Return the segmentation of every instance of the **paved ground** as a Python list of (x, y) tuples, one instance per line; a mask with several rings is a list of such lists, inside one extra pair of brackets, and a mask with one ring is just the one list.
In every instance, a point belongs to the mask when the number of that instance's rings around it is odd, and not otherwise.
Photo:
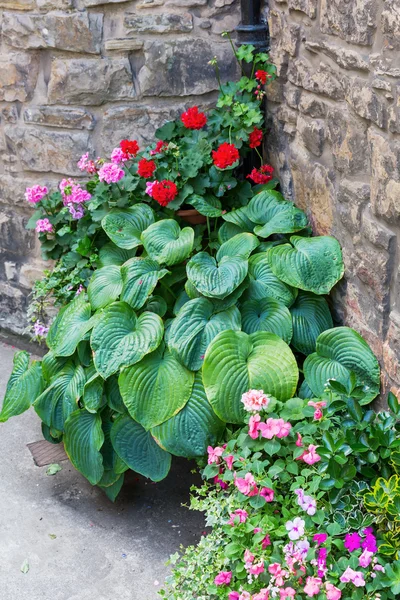
[[(54, 476), (46, 476), (46, 468), (35, 467), (26, 443), (42, 439), (39, 420), (32, 410), (0, 426), (0, 600), (157, 600), (157, 592), (167, 571), (165, 563), (169, 555), (177, 550), (181, 544), (187, 545), (196, 542), (204, 527), (200, 513), (192, 513), (180, 505), (188, 501), (190, 485), (195, 482), (189, 470), (194, 466), (186, 461), (175, 461), (172, 473), (164, 482), (156, 484), (134, 477), (129, 478), (115, 504), (110, 503), (102, 492), (88, 483), (68, 462), (61, 462), (63, 469)], [(13, 348), (0, 343), (0, 397), (2, 401), (5, 386), (12, 367)], [(29, 571), (24, 575), (20, 569), (25, 560), (29, 563)]]

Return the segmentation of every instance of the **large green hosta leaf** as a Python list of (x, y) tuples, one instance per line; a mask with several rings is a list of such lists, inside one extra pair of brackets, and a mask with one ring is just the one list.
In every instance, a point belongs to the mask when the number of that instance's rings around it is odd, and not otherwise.
[(124, 302), (116, 302), (105, 308), (101, 319), (94, 328), (91, 338), (91, 344), (94, 354), (94, 363), (97, 370), (100, 374), (105, 379), (116, 372), (122, 367), (131, 365), (141, 360), (144, 356), (157, 348), (161, 342), (164, 330), (161, 318), (154, 313), (146, 312), (137, 317), (132, 308)]
[(296, 207), (293, 203), (286, 201), (280, 193), (275, 191), (263, 191), (255, 196), (250, 202), (247, 208), (247, 216), (257, 225), (254, 229), (254, 233), (262, 238), (266, 238), (273, 234), (282, 233), (291, 233), (300, 231), (308, 225), (308, 219), (304, 212)]
[(114, 265), (110, 265), (97, 270), (92, 276), (87, 290), (90, 303), (93, 309), (96, 310), (104, 307), (118, 299), (122, 289), (121, 267)]
[(113, 210), (104, 217), (102, 221), (102, 227), (108, 236), (118, 247), (129, 250), (137, 247), (142, 244), (141, 237), (142, 232), (150, 226), (154, 221), (154, 214), (151, 208), (145, 204), (138, 204), (127, 209), (121, 210), (117, 209)]
[(265, 331), (273, 333), (282, 338), (285, 342), (289, 344), (292, 338), (292, 319), (288, 308), (280, 302), (270, 297), (266, 297), (260, 300), (253, 300), (244, 302), (241, 308), (242, 320), (242, 327), (243, 331), (249, 334), (259, 331)]
[(201, 214), (208, 217), (213, 218), (221, 216), (223, 212), (221, 202), (214, 196), (210, 195), (202, 196), (198, 195), (194, 195), (187, 198), (186, 202), (191, 205)]
[(91, 318), (91, 304), (85, 301), (85, 294), (82, 293), (69, 304), (62, 308), (59, 312), (48, 333), (46, 343), (55, 356), (71, 356), (75, 351), (78, 344), (84, 337), (87, 332), (94, 326), (95, 318)]
[(284, 244), (271, 248), (267, 254), (272, 270), (277, 277), (289, 285), (320, 295), (329, 293), (332, 288), (343, 276), (344, 268), (341, 250), (338, 241), (331, 237), (325, 236), (306, 238), (299, 236), (291, 236), (291, 244)]
[(103, 460), (100, 450), (104, 440), (104, 435), (102, 429), (102, 422), (99, 414), (92, 414), (82, 408), (73, 412), (69, 417), (65, 423), (65, 433), (63, 438), (65, 450), (71, 462), (77, 470), (81, 472), (89, 481), (92, 485), (96, 485), (101, 479), (104, 473)]
[(120, 457), (130, 468), (138, 473), (155, 481), (159, 481), (165, 478), (169, 471), (171, 463), (171, 455), (159, 447), (151, 435), (151, 433), (146, 431), (140, 424), (135, 422), (128, 414), (120, 417), (115, 421), (111, 431), (111, 439), (114, 449)]
[(165, 264), (169, 266), (180, 263), (188, 257), (192, 251), (194, 242), (194, 230), (190, 227), (186, 227), (181, 230), (177, 222), (172, 219), (166, 219), (157, 222), (146, 229), (142, 234), (142, 238), (145, 249), (149, 256), (161, 264)]
[(361, 403), (366, 404), (374, 399), (378, 395), (380, 387), (380, 368), (377, 360), (367, 343), (356, 331), (347, 327), (340, 327), (326, 330), (318, 337), (316, 345), (316, 352), (307, 357), (304, 363), (304, 374), (308, 385), (316, 397), (321, 395), (329, 379), (335, 379), (344, 384), (348, 381), (351, 371), (355, 372), (357, 379), (357, 385), (363, 385), (366, 394)]
[(44, 382), (42, 374), (41, 364), (35, 361), (29, 366), (30, 358), (28, 353), (22, 351), (15, 353), (13, 361), (13, 370), (7, 385), (6, 391), (0, 416), (0, 422), (6, 422), (10, 417), (19, 415), (29, 409), (31, 405), (41, 393), (44, 386)]
[(225, 222), (219, 227), (218, 234), (218, 240), (221, 245), (229, 240), (233, 237), (239, 234), (244, 232), (242, 228), (234, 224), (229, 222)]
[(159, 347), (156, 351), (144, 358), (138, 363), (122, 371), (119, 378), (120, 391), (124, 402), (131, 416), (147, 430), (162, 423), (176, 414), (183, 408), (190, 396), (194, 379), (194, 374), (183, 366), (169, 351), (164, 352), (164, 347)]
[(282, 401), (289, 399), (294, 395), (297, 385), (299, 374), (295, 358), (288, 345), (275, 334), (264, 332), (259, 332), (248, 335), (243, 332), (226, 331), (219, 334), (211, 343), (206, 353), (203, 369), (203, 381), (207, 396), (215, 412), (222, 421), (239, 424), (244, 422), (245, 414), (241, 401), (242, 394), (250, 389), (261, 389)]
[(248, 261), (242, 258), (237, 257), (233, 258), (224, 256), (218, 265), (215, 259), (205, 252), (201, 252), (192, 257), (187, 266), (187, 274), (190, 281), (201, 294), (207, 297), (223, 299), (234, 291), (243, 281), (247, 275), (248, 267)]
[(266, 297), (272, 297), (289, 307), (294, 301), (297, 294), (297, 290), (287, 285), (282, 281), (272, 272), (266, 252), (256, 254), (249, 259), (249, 274), (250, 280), (246, 297), (250, 300), (260, 300)]
[(239, 233), (221, 245), (216, 256), (217, 261), (220, 262), (222, 258), (226, 256), (233, 257), (239, 257), (244, 259), (248, 259), (250, 255), (257, 247), (260, 243), (256, 236), (250, 233)]
[(292, 346), (298, 351), (307, 355), (315, 351), (316, 341), (319, 335), (324, 331), (333, 327), (332, 319), (327, 302), (322, 296), (318, 296), (314, 294), (300, 290), (297, 299), (290, 309), (293, 323), (293, 331)]
[(121, 296), (121, 301), (127, 302), (133, 309), (139, 309), (143, 307), (148, 297), (153, 291), (160, 279), (170, 272), (160, 267), (159, 263), (149, 258), (135, 257), (126, 262), (121, 269), (123, 285)]
[(190, 397), (184, 408), (176, 415), (162, 424), (152, 429), (151, 433), (159, 445), (167, 451), (174, 455), (190, 458), (206, 455), (208, 445), (214, 446), (221, 438), (225, 425), (215, 414), (207, 398), (202, 381), (201, 372), (197, 372)]
[(244, 231), (249, 232), (253, 232), (254, 228), (257, 225), (248, 217), (247, 207), (242, 207), (225, 214), (222, 217), (224, 220), (235, 225)]
[(201, 368), (208, 345), (217, 334), (227, 329), (236, 330), (241, 330), (241, 318), (238, 309), (234, 306), (227, 310), (216, 313), (212, 302), (204, 298), (198, 298), (189, 301), (182, 307), (177, 316), (173, 321), (169, 333), (168, 344), (171, 351), (183, 365), (192, 371), (196, 371)]
[(100, 249), (99, 254), (98, 267), (100, 268), (111, 265), (122, 266), (126, 261), (135, 256), (136, 252), (136, 249), (127, 250), (116, 246), (113, 242), (109, 242)]
[(89, 373), (87, 375), (88, 378), (85, 385), (83, 395), (83, 402), (84, 406), (88, 412), (95, 413), (103, 406), (103, 399), (104, 381), (100, 375), (96, 371), (93, 366), (89, 369)]
[(76, 367), (71, 360), (64, 365), (60, 372), (54, 377), (50, 386), (38, 397), (34, 403), (34, 408), (36, 412), (45, 424), (49, 427), (58, 431), (63, 431), (65, 422), (72, 412), (76, 411), (78, 401), (82, 396), (86, 380), (84, 369), (80, 365)]

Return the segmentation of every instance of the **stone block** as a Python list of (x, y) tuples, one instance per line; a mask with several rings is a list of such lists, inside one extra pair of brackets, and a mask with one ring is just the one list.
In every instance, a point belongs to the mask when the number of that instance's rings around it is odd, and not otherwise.
[(125, 3), (130, 1), (132, 0), (78, 0), (78, 1), (82, 7), (92, 7), (102, 5), (107, 5), (120, 4)]
[(2, 33), (4, 41), (10, 46), (20, 49), (27, 49), (52, 48), (63, 50), (93, 54), (100, 53), (101, 45), (103, 15), (93, 13), (89, 14), (85, 12), (69, 14), (50, 13), (45, 15), (33, 15), (4, 12), (3, 17)]
[(155, 33), (159, 34), (166, 33), (185, 33), (190, 32), (193, 28), (193, 18), (190, 13), (186, 12), (181, 14), (171, 13), (149, 14), (125, 13), (124, 26), (126, 35), (142, 33)]
[(27, 11), (31, 10), (35, 8), (35, 0), (0, 0), (0, 9), (16, 10), (23, 11)]
[(80, 58), (78, 59), (55, 59), (52, 64), (51, 73), (48, 90), (48, 98), (49, 104), (62, 104), (101, 105), (109, 101), (125, 100), (135, 98), (136, 94), (133, 82), (133, 77), (130, 64), (127, 58), (112, 59), (108, 58), (99, 59), (91, 58)]
[(153, 8), (164, 5), (164, 0), (143, 0), (136, 5), (136, 9), (140, 9)]
[(12, 102), (17, 101), (23, 102), (31, 99), (36, 85), (39, 71), (39, 57), (34, 53), (26, 54), (20, 53), (12, 55), (12, 61), (10, 55), (4, 55), (0, 57), (0, 101)]
[(0, 180), (0, 204), (5, 204), (9, 205), (14, 209), (18, 208), (19, 211), (25, 211), (27, 215), (30, 215), (32, 211), (32, 207), (26, 200), (24, 195), (26, 188), (37, 184), (50, 186), (46, 176), (46, 181), (43, 181), (43, 175), (39, 174), (35, 175), (31, 174), (25, 176), (22, 174), (15, 175), (17, 174), (2, 173)]
[(384, 37), (384, 42), (390, 47), (396, 49), (400, 49), (400, 0), (385, 0), (384, 5), (384, 9), (381, 16), (381, 24)]
[(370, 63), (374, 70), (376, 75), (383, 75), (395, 78), (400, 78), (400, 68), (398, 65), (398, 55), (388, 54), (382, 55), (382, 53), (370, 54)]
[(327, 110), (327, 105), (320, 99), (312, 94), (306, 93), (303, 92), (300, 97), (298, 107), (300, 112), (313, 118), (322, 118), (326, 116)]
[(289, 81), (293, 84), (304, 89), (330, 98), (335, 100), (339, 100), (343, 99), (345, 94), (344, 81), (340, 73), (335, 71), (322, 62), (315, 72), (311, 64), (303, 59), (295, 59), (290, 63), (287, 75)]
[(23, 287), (28, 289), (32, 289), (36, 281), (40, 280), (43, 276), (43, 272), (48, 266), (45, 261), (36, 261), (23, 264), (21, 267), (19, 275), (19, 284)]
[(214, 34), (219, 35), (225, 32), (233, 33), (236, 28), (239, 24), (240, 20), (240, 16), (238, 12), (234, 11), (234, 12), (223, 15), (217, 16), (212, 19), (212, 25), (211, 29)]
[(383, 362), (385, 370), (391, 379), (398, 385), (400, 385), (400, 315), (398, 311), (391, 311), (389, 318), (389, 326), (386, 340), (383, 346)]
[(345, 179), (341, 181), (337, 191), (337, 208), (340, 219), (343, 225), (349, 233), (353, 235), (359, 234), (362, 229), (361, 225), (362, 213), (365, 205), (369, 203), (370, 199), (370, 186), (365, 183), (356, 181), (349, 179)]
[(362, 214), (362, 235), (373, 245), (383, 249), (388, 252), (395, 252), (396, 236), (389, 228), (377, 221), (376, 217), (374, 217), (368, 209)]
[(275, 50), (275, 53), (282, 51), (286, 52), (291, 56), (295, 56), (300, 42), (300, 37), (301, 29), (300, 25), (293, 23), (288, 23), (287, 16), (282, 12), (277, 10), (273, 10), (270, 12), (269, 23), (271, 38), (277, 42)]
[(1, 110), (1, 115), (4, 121), (8, 123), (16, 123), (18, 119), (18, 109), (16, 105), (12, 104), (4, 106)]
[(318, 157), (322, 155), (325, 141), (325, 125), (324, 121), (317, 119), (313, 119), (299, 115), (297, 122), (297, 129), (302, 140), (306, 148), (313, 154)]
[(331, 58), (342, 68), (352, 70), (356, 69), (365, 71), (369, 71), (368, 55), (362, 55), (355, 51), (348, 48), (344, 48), (322, 41), (305, 41), (305, 47), (311, 52), (316, 53), (320, 52)]
[(175, 41), (164, 42), (159, 40), (145, 42), (144, 50), (145, 54), (145, 64), (140, 70), (138, 76), (141, 92), (145, 96), (175, 96), (200, 95), (216, 90), (218, 86), (213, 67), (207, 63), (215, 56), (217, 57), (220, 67), (222, 81), (235, 79), (237, 75), (237, 64), (232, 55), (232, 51), (229, 44), (223, 43), (210, 44), (207, 40), (198, 39), (182, 39)]
[(338, 36), (342, 39), (355, 44), (364, 45), (372, 45), (376, 28), (377, 1), (373, 0), (354, 0), (349, 2), (349, 0), (321, 0), (321, 15), (320, 19), (321, 31), (325, 33)]
[(17, 288), (12, 285), (8, 282), (0, 282), (0, 328), (18, 335), (22, 335), (27, 325), (27, 318), (26, 314), (27, 306), (27, 295)]
[(36, 7), (40, 10), (44, 11), (59, 10), (66, 10), (74, 8), (74, 0), (36, 0)]
[(328, 138), (331, 144), (335, 167), (338, 171), (352, 174), (368, 170), (368, 154), (367, 125), (352, 118), (349, 113), (340, 108), (329, 109), (327, 124), (328, 122)]
[(112, 50), (121, 51), (127, 51), (129, 52), (141, 50), (143, 48), (144, 42), (141, 40), (130, 38), (117, 38), (113, 39), (106, 40), (104, 46), (107, 51), (114, 51)]
[(83, 153), (93, 151), (88, 132), (73, 132), (69, 133), (50, 131), (41, 128), (6, 126), (6, 136), (7, 142), (12, 145), (24, 169), (33, 171), (58, 173), (72, 175), (82, 174), (77, 167), (77, 162)]
[(394, 219), (398, 219), (400, 215), (400, 144), (395, 142), (391, 142), (382, 135), (370, 130), (368, 136), (371, 154), (371, 205), (373, 213), (384, 218), (390, 222)]
[(6, 261), (4, 263), (4, 270), (7, 280), (16, 282), (18, 273), (17, 264), (16, 262)]
[(346, 94), (346, 100), (358, 115), (376, 124), (381, 128), (386, 127), (387, 115), (387, 106), (385, 101), (372, 89), (371, 85), (358, 78), (352, 78)]
[(35, 247), (36, 240), (35, 238), (36, 234), (31, 230), (27, 231), (25, 227), (29, 218), (10, 208), (6, 208), (0, 211), (0, 249), (7, 252), (9, 257), (13, 255), (16, 257), (28, 256)]
[(290, 10), (299, 11), (304, 13), (312, 19), (315, 19), (317, 15), (318, 0), (288, 0), (288, 5)]
[(71, 108), (44, 106), (30, 106), (24, 110), (23, 117), (25, 123), (61, 128), (72, 129), (82, 129), (93, 130), (95, 126), (95, 119), (93, 115), (86, 110), (78, 108)]
[(390, 284), (393, 267), (393, 263), (394, 257), (384, 250), (376, 247), (371, 247), (364, 243), (357, 250), (354, 258), (355, 262), (355, 272), (358, 278), (373, 292), (375, 297), (379, 304), (389, 309), (390, 297)]
[(400, 84), (396, 88), (396, 99), (393, 105), (389, 107), (388, 114), (388, 124), (389, 130), (393, 133), (400, 133)]

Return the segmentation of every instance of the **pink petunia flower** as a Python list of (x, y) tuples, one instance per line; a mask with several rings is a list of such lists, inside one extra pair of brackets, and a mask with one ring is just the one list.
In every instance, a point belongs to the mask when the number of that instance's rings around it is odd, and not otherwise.
[(316, 452), (317, 446), (310, 444), (307, 450), (304, 451), (302, 455), (296, 458), (296, 460), (303, 460), (306, 464), (311, 465), (312, 465), (321, 460), (321, 458)]
[(228, 600), (238, 600), (240, 599), (240, 595), (239, 592), (233, 591), (231, 592), (230, 592), (228, 596)]
[(268, 395), (264, 394), (263, 390), (255, 390), (253, 389), (243, 394), (241, 400), (244, 406), (244, 409), (249, 412), (258, 412), (267, 407), (271, 398)]
[(313, 537), (313, 541), (317, 543), (319, 545), (325, 543), (325, 542), (327, 539), (328, 535), (326, 533), (322, 533), (320, 534), (315, 534)]
[(269, 600), (269, 593), (268, 589), (264, 588), (263, 588), (255, 595), (253, 595), (252, 600)]
[(253, 439), (257, 439), (259, 434), (259, 426), (261, 419), (260, 415), (259, 414), (255, 414), (250, 417), (249, 422), (249, 428), (248, 435)]
[(241, 509), (237, 509), (232, 513), (230, 515), (230, 519), (227, 524), (234, 526), (235, 525), (235, 521), (238, 517), (239, 519), (238, 523), (245, 523), (248, 517), (248, 514), (246, 510)]
[(362, 553), (359, 558), (359, 566), (366, 568), (369, 566), (372, 560), (374, 553), (369, 551), (366, 548)]
[(264, 562), (262, 559), (261, 561), (257, 563), (252, 565), (249, 569), (250, 576), (251, 575), (252, 575), (257, 578), (260, 574), (264, 572)]
[(296, 591), (291, 587), (285, 587), (280, 590), (280, 600), (286, 600), (294, 598), (296, 594)]
[(296, 445), (297, 447), (301, 447), (303, 446), (302, 437), (300, 433), (298, 431), (297, 436)]
[(223, 459), (226, 463), (228, 470), (232, 470), (233, 467), (234, 457), (233, 455), (229, 455), (225, 457), (223, 457)]
[(244, 478), (235, 478), (235, 484), (238, 490), (245, 495), (249, 496), (250, 495), (254, 495), (254, 491), (257, 491), (256, 483), (252, 474), (251, 473), (247, 473)]
[(265, 487), (261, 489), (259, 495), (263, 497), (267, 503), (270, 502), (272, 502), (274, 498), (274, 490), (270, 488)]
[(304, 592), (309, 596), (311, 597), (315, 596), (319, 594), (322, 583), (322, 580), (318, 577), (319, 578), (309, 576), (306, 580), (306, 584), (304, 588)]
[(247, 548), (244, 553), (244, 562), (246, 566), (247, 567), (248, 567), (254, 562), (255, 558), (254, 554), (252, 554)]
[(361, 548), (361, 539), (358, 533), (354, 532), (355, 533), (350, 533), (346, 534), (344, 543), (344, 547), (350, 552), (352, 552)]
[(271, 545), (270, 535), (266, 535), (262, 541), (261, 544), (263, 550), (265, 550), (267, 547)]
[(340, 600), (342, 593), (340, 589), (336, 587), (332, 584), (328, 582), (325, 585), (327, 600)]
[(362, 587), (365, 585), (364, 576), (362, 572), (356, 571), (349, 567), (347, 567), (347, 568), (344, 572), (340, 578), (341, 583), (347, 583), (351, 582), (352, 583), (357, 587)]
[(215, 577), (214, 581), (215, 585), (229, 585), (230, 582), (232, 578), (232, 572), (230, 571), (222, 571)]
[(45, 186), (36, 185), (30, 188), (26, 188), (25, 197), (28, 202), (35, 204), (39, 202), (42, 198), (48, 194), (48, 188)]
[(208, 454), (208, 464), (220, 464), (221, 461), (220, 458), (225, 450), (221, 447), (217, 447), (213, 448), (212, 446), (208, 446), (207, 450)]

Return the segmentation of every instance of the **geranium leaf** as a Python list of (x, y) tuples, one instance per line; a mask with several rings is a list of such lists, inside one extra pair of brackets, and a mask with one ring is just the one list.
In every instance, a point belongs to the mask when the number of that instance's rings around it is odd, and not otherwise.
[(110, 239), (119, 247), (125, 249), (132, 249), (142, 245), (141, 236), (142, 232), (150, 226), (154, 221), (154, 214), (151, 208), (145, 204), (138, 204), (124, 210), (114, 209), (103, 218), (102, 223), (102, 227)]
[(10, 417), (19, 415), (29, 409), (31, 405), (41, 393), (44, 387), (44, 380), (43, 378), (41, 364), (35, 361), (29, 366), (30, 358), (27, 352), (22, 351), (15, 353), (13, 361), (13, 370), (7, 385), (6, 391), (0, 416), (0, 422), (6, 422)]
[(293, 303), (297, 295), (297, 290), (287, 285), (274, 274), (269, 263), (267, 252), (263, 253), (258, 253), (250, 257), (249, 262), (249, 274), (250, 280), (246, 297), (251, 300), (256, 299), (262, 300), (265, 297), (272, 297), (289, 307)]
[(207, 348), (214, 337), (220, 332), (228, 329), (235, 330), (241, 330), (241, 320), (239, 310), (234, 306), (225, 311), (215, 313), (213, 303), (205, 298), (198, 298), (189, 301), (182, 307), (177, 316), (173, 321), (169, 333), (168, 344), (171, 351), (178, 359), (184, 365), (190, 370), (195, 371), (201, 368)]
[(162, 345), (153, 353), (145, 357), (138, 363), (122, 371), (119, 378), (119, 386), (124, 403), (132, 417), (147, 430), (162, 423), (179, 412), (186, 403), (190, 395), (194, 379), (194, 373), (185, 368), (169, 351), (164, 352)]
[(248, 259), (250, 255), (257, 247), (260, 243), (256, 236), (250, 233), (239, 233), (221, 245), (216, 255), (216, 259), (219, 263), (224, 256), (244, 258), (242, 259)]
[(308, 385), (316, 397), (322, 395), (329, 379), (335, 379), (346, 386), (352, 371), (356, 374), (357, 386), (364, 386), (365, 396), (359, 402), (366, 405), (378, 395), (380, 387), (380, 372), (379, 363), (365, 340), (355, 331), (347, 327), (337, 327), (324, 332), (318, 337), (316, 345), (316, 352), (308, 356), (304, 364), (304, 374)]
[(307, 238), (293, 235), (290, 239), (291, 244), (284, 244), (271, 248), (267, 254), (273, 273), (280, 279), (289, 285), (320, 295), (329, 293), (332, 288), (343, 276), (344, 268), (340, 246), (336, 239), (326, 236)]
[(261, 300), (253, 300), (245, 302), (241, 305), (242, 323), (242, 327), (243, 331), (249, 334), (259, 331), (265, 331), (274, 333), (280, 337), (289, 344), (292, 338), (293, 329), (292, 328), (292, 319), (289, 310), (285, 305), (270, 297), (266, 297)]
[(131, 259), (122, 266), (121, 271), (123, 286), (121, 296), (121, 301), (127, 302), (132, 308), (137, 309), (142, 308), (148, 297), (153, 291), (159, 280), (166, 275), (170, 271), (161, 268), (158, 262), (149, 258), (136, 257)]
[(292, 346), (298, 351), (306, 355), (310, 354), (315, 351), (316, 341), (319, 335), (324, 331), (333, 327), (333, 323), (327, 302), (323, 297), (307, 292), (300, 290), (295, 302), (290, 308), (293, 324), (293, 331)]
[(162, 448), (174, 455), (190, 458), (202, 456), (207, 452), (208, 445), (214, 446), (219, 440), (225, 427), (224, 423), (217, 417), (208, 401), (202, 381), (201, 373), (197, 371), (190, 397), (184, 407), (178, 414), (151, 430), (153, 437)]
[(137, 317), (132, 308), (124, 302), (115, 302), (104, 309), (102, 317), (93, 330), (91, 338), (91, 345), (94, 355), (94, 364), (101, 377), (106, 378), (118, 371), (121, 367), (129, 366), (141, 360), (144, 356), (157, 348), (161, 341), (163, 334), (163, 323), (160, 317), (154, 313), (146, 312)]
[(146, 431), (140, 424), (135, 422), (129, 415), (123, 415), (115, 421), (111, 430), (111, 439), (114, 449), (120, 457), (130, 468), (138, 473), (155, 481), (159, 481), (165, 478), (170, 470), (171, 460), (171, 455), (159, 447), (151, 435), (151, 433)]
[(172, 219), (167, 219), (156, 222), (145, 230), (142, 235), (142, 240), (147, 253), (152, 258), (161, 264), (165, 264), (169, 266), (180, 263), (188, 257), (192, 252), (194, 241), (194, 231), (191, 227), (187, 227), (181, 230), (177, 222)]
[(87, 292), (91, 306), (95, 310), (102, 308), (114, 301), (118, 299), (122, 289), (121, 267), (115, 265), (111, 265), (102, 268), (95, 271), (90, 281)]
[(282, 233), (291, 233), (300, 231), (306, 227), (308, 223), (307, 215), (295, 206), (292, 202), (286, 201), (280, 193), (275, 191), (262, 191), (251, 200), (247, 207), (247, 216), (257, 225), (254, 229), (254, 233), (260, 237), (266, 238), (273, 234)]
[(188, 278), (198, 291), (204, 296), (214, 298), (224, 298), (235, 290), (240, 285), (247, 275), (248, 267), (248, 263), (246, 259), (238, 258), (224, 257), (219, 264), (207, 252), (201, 252), (192, 257), (187, 266), (187, 272)]
[(77, 470), (81, 472), (89, 481), (92, 485), (96, 485), (101, 479), (104, 471), (103, 460), (100, 449), (104, 441), (101, 418), (99, 414), (93, 414), (83, 409), (73, 411), (65, 423), (65, 433), (63, 438), (65, 450), (71, 462)]
[(288, 345), (275, 334), (264, 332), (259, 332), (248, 335), (243, 332), (226, 331), (219, 334), (211, 343), (207, 351), (203, 367), (203, 381), (207, 396), (217, 416), (226, 422), (242, 424), (245, 418), (245, 413), (241, 400), (242, 394), (250, 389), (263, 389), (265, 393), (269, 394), (281, 401), (287, 400), (294, 395), (297, 385), (299, 374), (295, 358)]

